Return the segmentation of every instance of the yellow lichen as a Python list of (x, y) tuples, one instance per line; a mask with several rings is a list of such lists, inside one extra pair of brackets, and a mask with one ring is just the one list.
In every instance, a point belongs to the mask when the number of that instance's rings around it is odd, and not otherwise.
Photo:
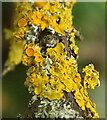
[[(74, 64), (73, 66), (74, 60), (66, 60), (66, 59), (62, 57), (67, 54), (66, 53), (65, 51), (64, 53), (64, 44), (60, 43), (54, 48), (51, 48), (47, 49), (47, 56), (49, 55), (52, 60), (53, 63), (49, 71), (51, 75), (49, 80), (48, 78), (46, 82), (43, 86), (38, 88), (43, 89), (39, 91), (42, 91), (42, 93), (40, 93), (40, 96), (44, 96), (51, 100), (58, 99), (60, 99), (63, 95), (64, 94), (63, 91), (67, 91), (68, 92), (73, 91), (77, 89), (80, 81), (77, 81), (77, 85), (75, 84), (75, 80), (72, 79), (74, 79), (76, 74), (77, 74), (76, 70), (72, 67), (76, 66)], [(41, 76), (39, 74), (39, 82), (40, 80), (40, 79), (44, 79), (40, 77), (44, 77), (42, 76)], [(53, 98), (53, 94), (51, 94), (53, 91), (55, 96)], [(47, 92), (44, 95), (44, 93), (46, 90)], [(33, 83), (36, 84), (36, 82)], [(47, 83), (46, 87), (45, 85)], [(45, 76), (46, 78), (46, 73)], [(31, 78), (34, 79), (36, 78)], [(36, 88), (37, 84), (35, 87)], [(79, 77), (78, 79), (80, 79)], [(42, 82), (41, 84), (43, 84)], [(48, 85), (48, 89), (47, 87)]]
[[(27, 43), (24, 47), (24, 53), (22, 58), (23, 64), (30, 66), (33, 61), (36, 65), (37, 63), (35, 62), (41, 62), (40, 65), (43, 66), (45, 62), (45, 57), (43, 60), (43, 56), (42, 58), (40, 51), (40, 48), (36, 47), (38, 46), (32, 43), (28, 44)], [(42, 62), (43, 62), (43, 63), (42, 64)]]
[(42, 56), (36, 56), (35, 59), (36, 62), (41, 62), (42, 58)]
[[(90, 99), (89, 98), (88, 93), (86, 89), (87, 88), (83, 86), (81, 82), (81, 77), (76, 68), (77, 68), (77, 65), (74, 60), (70, 58), (68, 59), (64, 58), (63, 56), (67, 54), (64, 50), (65, 47), (63, 43), (58, 43), (56, 47), (52, 48), (48, 48), (47, 51), (46, 55), (49, 56), (52, 61), (52, 64), (50, 69), (49, 72), (51, 74), (49, 77), (47, 76), (45, 71), (43, 69), (42, 71), (42, 66), (36, 66), (30, 67), (27, 74), (28, 76), (25, 83), (26, 86), (30, 86), (29, 85), (34, 87), (34, 92), (41, 97), (44, 97), (50, 99), (48, 100), (53, 100), (58, 99), (58, 100), (62, 98), (64, 94), (64, 91), (69, 92), (74, 92), (74, 94), (76, 101), (81, 108), (83, 110), (90, 109), (88, 110), (92, 113), (90, 117), (97, 118), (99, 117), (97, 112), (95, 110), (95, 103), (92, 103)], [(82, 70), (85, 72), (89, 75), (91, 75), (90, 72), (88, 72), (90, 69), (90, 68), (86, 66), (87, 67)], [(94, 66), (92, 64), (91, 69), (93, 70), (94, 70)], [(36, 55), (41, 55), (36, 53)], [(36, 61), (37, 63), (39, 62), (37, 61)]]
[(80, 90), (76, 90), (75, 95), (74, 93), (76, 101), (83, 111), (84, 110), (88, 109), (91, 111), (89, 112), (93, 112), (92, 113), (90, 117), (97, 118), (99, 118), (99, 116), (95, 109), (96, 107), (95, 103), (92, 103), (88, 96), (88, 93), (86, 89), (82, 87)]
[(10, 52), (9, 51), (8, 59), (5, 64), (8, 68), (8, 72), (10, 70), (15, 66), (21, 63), (22, 59), (23, 51), (23, 46), (25, 45), (25, 41), (20, 41), (16, 42), (14, 39), (12, 42), (11, 40), (11, 44), (9, 48)]
[(100, 86), (99, 76), (99, 72), (98, 72), (94, 69), (94, 65), (93, 64), (89, 64), (91, 65), (85, 67), (84, 69), (83, 67), (83, 72), (85, 73), (84, 82), (84, 87), (87, 88), (87, 87), (93, 89), (96, 87), (94, 86)]
[[(20, 16), (24, 17), (22, 18), (18, 21), (18, 26), (21, 27), (26, 28), (27, 23), (28, 25), (33, 24), (37, 26), (39, 26), (40, 25), (43, 31), (46, 27), (48, 29), (50, 25), (53, 29), (55, 29), (56, 32), (60, 34), (65, 35), (65, 30), (69, 30), (70, 33), (73, 28), (72, 25), (72, 8), (74, 4), (74, 2), (69, 3), (65, 3), (65, 7), (63, 8), (61, 3), (59, 2), (35, 2), (35, 11), (34, 11), (29, 3), (23, 4), (18, 4), (17, 9), (18, 12), (19, 10), (19, 16)], [(43, 9), (38, 9), (39, 7)], [(17, 36), (18, 38), (18, 33)]]
[[(10, 49), (13, 51), (15, 50), (13, 49), (17, 49), (14, 54), (10, 52), (9, 55), (9, 59), (12, 65), (13, 64), (19, 64), (22, 58), (22, 63), (27, 66), (29, 66), (29, 68), (27, 72), (27, 77), (25, 83), (26, 86), (32, 86), (34, 89), (34, 93), (39, 96), (47, 98), (52, 101), (56, 99), (59, 100), (64, 96), (64, 92), (71, 92), (74, 94), (74, 98), (83, 111), (89, 109), (91, 118), (99, 118), (99, 116), (95, 109), (96, 106), (95, 103), (92, 103), (88, 95), (88, 93), (86, 89), (89, 88), (94, 89), (96, 85), (99, 85), (99, 74), (94, 68), (93, 64), (91, 64), (83, 69), (83, 71), (85, 74), (84, 81), (82, 81), (82, 79), (81, 75), (78, 71), (78, 67), (77, 60), (74, 56), (69, 57), (66, 55), (68, 55), (65, 44), (61, 42), (57, 43), (54, 47), (50, 48), (47, 48), (45, 52), (43, 54), (38, 42), (36, 45), (36, 41), (32, 43), (31, 43), (26, 40), (26, 45), (25, 42), (25, 35), (27, 30), (29, 30), (30, 26), (33, 25), (41, 27), (42, 31), (42, 33), (45, 29), (49, 29), (50, 27), (55, 30), (56, 33), (61, 36), (66, 36), (66, 33), (68, 33), (70, 37), (69, 41), (70, 45), (68, 46), (71, 52), (72, 50), (74, 55), (78, 55), (78, 51), (79, 49), (76, 44), (75, 40), (75, 36), (76, 30), (72, 25), (72, 8), (75, 2), (65, 2), (64, 4), (60, 2), (35, 2), (33, 8), (31, 4), (27, 2), (23, 2), (25, 3), (18, 3), (17, 10), (19, 15), (14, 24), (18, 27), (13, 34), (16, 39), (19, 42), (13, 41), (13, 42)], [(12, 56), (15, 55), (19, 56), (17, 60), (16, 57)], [(7, 62), (8, 65), (10, 62)]]

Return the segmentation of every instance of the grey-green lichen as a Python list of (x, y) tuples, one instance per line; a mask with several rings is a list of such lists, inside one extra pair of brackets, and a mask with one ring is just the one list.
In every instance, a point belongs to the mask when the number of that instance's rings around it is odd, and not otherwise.
[[(58, 100), (49, 101), (48, 99), (43, 98), (39, 99), (41, 100), (40, 104), (39, 104), (37, 109), (34, 114), (35, 114), (35, 118), (84, 118), (79, 115), (79, 112), (76, 111), (71, 108), (70, 103), (65, 101), (64, 99)], [(33, 103), (38, 99), (36, 95), (34, 95), (31, 100), (30, 103), (31, 106), (31, 101)]]

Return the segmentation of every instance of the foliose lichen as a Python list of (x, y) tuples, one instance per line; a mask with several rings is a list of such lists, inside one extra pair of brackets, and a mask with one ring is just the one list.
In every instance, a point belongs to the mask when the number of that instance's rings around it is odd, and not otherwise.
[[(21, 62), (25, 65), (29, 67), (27, 73), (27, 77), (25, 83), (26, 86), (33, 88), (33, 92), (41, 98), (41, 102), (38, 108), (37, 114), (35, 112), (35, 117), (48, 117), (52, 118), (56, 117), (64, 118), (62, 117), (68, 118), (77, 117), (80, 115), (74, 110), (72, 110), (71, 106), (66, 104), (66, 102), (60, 107), (60, 101), (63, 97), (65, 91), (69, 93), (74, 93), (74, 98), (79, 107), (84, 111), (90, 111), (90, 118), (99, 118), (99, 116), (95, 109), (96, 107), (95, 103), (92, 103), (88, 95), (87, 88), (95, 89), (95, 86), (100, 86), (99, 77), (99, 73), (94, 69), (94, 65), (90, 64), (83, 69), (84, 74), (85, 72), (84, 80), (82, 80), (81, 75), (78, 69), (78, 52), (79, 48), (76, 44), (75, 38), (77, 31), (73, 26), (72, 20), (73, 18), (72, 13), (72, 9), (75, 2), (23, 2), (21, 3), (17, 3), (17, 9), (18, 17), (15, 21), (15, 26), (17, 26), (13, 35), (17, 41), (17, 45), (15, 40), (13, 40), (10, 49), (8, 64), (13, 64), (13, 66)], [(21, 59), (17, 62), (12, 55), (14, 50), (17, 50), (21, 50), (20, 53)], [(48, 106), (51, 109), (47, 111)], [(76, 112), (77, 116), (74, 116)], [(17, 49), (18, 45), (20, 47)]]

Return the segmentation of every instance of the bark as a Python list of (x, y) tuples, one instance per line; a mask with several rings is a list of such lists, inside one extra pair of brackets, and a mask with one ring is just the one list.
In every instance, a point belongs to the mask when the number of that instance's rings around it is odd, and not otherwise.
[[(66, 36), (59, 36), (56, 34), (50, 34), (52, 33), (48, 30), (46, 29), (42, 32), (40, 29), (39, 39), (39, 43), (42, 48), (42, 51), (45, 52), (47, 51), (45, 50), (49, 47), (46, 46), (47, 44), (52, 45), (54, 45), (54, 48), (57, 44), (57, 43), (61, 42), (64, 43), (65, 47), (66, 52), (67, 50), (68, 56), (69, 58), (72, 54), (76, 60), (77, 59), (77, 55), (70, 49), (70, 44), (68, 40), (69, 38), (70, 40), (70, 37), (67, 33)], [(72, 93), (69, 93), (65, 92), (63, 99), (62, 97), (62, 102), (64, 97), (65, 101), (66, 99), (66, 101), (71, 103), (71, 108), (76, 111), (80, 113), (78, 114), (83, 117), (84, 118), (85, 118), (86, 110), (85, 112), (82, 110), (81, 109), (74, 98), (74, 93), (70, 92)], [(31, 120), (34, 120), (35, 118), (33, 117), (35, 117), (34, 114), (37, 110), (39, 103), (40, 105), (40, 100), (39, 100), (35, 102), (29, 107), (28, 106), (29, 110), (28, 108), (28, 113), (26, 115), (20, 116), (19, 115), (19, 119), (24, 120), (28, 119), (27, 120), (33, 119)], [(76, 37), (81, 40), (79, 33), (78, 34), (77, 32)], [(39, 120), (39, 118), (36, 118), (37, 119), (35, 120)], [(68, 118), (67, 120), (69, 120)]]

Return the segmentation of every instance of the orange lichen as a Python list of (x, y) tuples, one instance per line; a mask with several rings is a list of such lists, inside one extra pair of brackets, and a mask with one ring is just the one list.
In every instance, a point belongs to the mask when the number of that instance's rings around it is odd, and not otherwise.
[(41, 64), (40, 65), (40, 66), (44, 66), (45, 62), (45, 58), (43, 58), (40, 52), (40, 48), (36, 47), (38, 46), (33, 43), (29, 43), (31, 44), (26, 44), (24, 47), (24, 53), (22, 58), (23, 58), (22, 62), (23, 60), (23, 64), (28, 65), (28, 66), (31, 65), (32, 62), (35, 62), (35, 66), (36, 65), (39, 67), (37, 63)]
[(48, 2), (40, 2), (36, 1), (35, 4), (37, 6), (41, 8)]
[(41, 62), (42, 58), (42, 56), (36, 56), (35, 59), (36, 60), (34, 61)]
[(81, 79), (79, 78), (75, 78), (75, 82), (81, 82)]
[(34, 55), (34, 51), (33, 48), (27, 48), (26, 50), (26, 54), (29, 56), (33, 56)]
[(35, 47), (34, 43), (30, 43), (29, 45), (28, 43), (28, 47)]
[(23, 27), (27, 25), (27, 24), (26, 20), (22, 18), (22, 19), (19, 20), (18, 25), (19, 27)]
[(45, 59), (41, 59), (43, 60), (40, 62), (41, 67), (42, 66), (46, 65), (45, 64)]

